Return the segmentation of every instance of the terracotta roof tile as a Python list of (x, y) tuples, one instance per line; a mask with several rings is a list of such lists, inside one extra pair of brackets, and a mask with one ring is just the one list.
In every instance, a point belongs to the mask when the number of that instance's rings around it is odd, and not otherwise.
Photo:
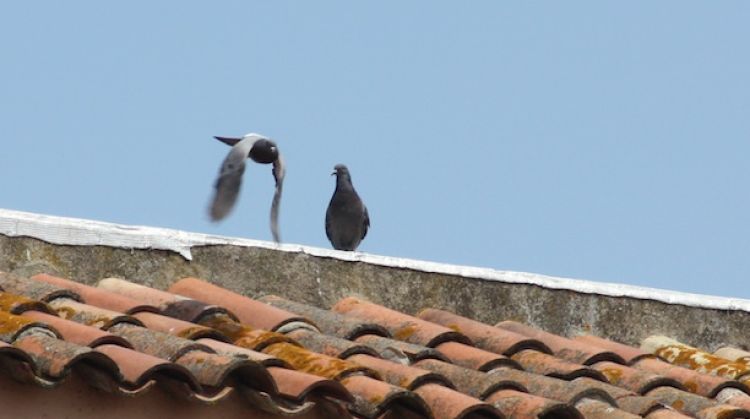
[[(329, 406), (329, 417), (346, 417), (347, 411), (359, 417), (384, 419), (441, 418), (648, 418), (653, 419), (745, 417), (750, 401), (747, 387), (736, 380), (706, 374), (719, 372), (703, 365), (693, 370), (669, 364), (642, 350), (594, 336), (562, 337), (515, 322), (501, 322), (495, 327), (441, 310), (425, 309), (416, 317), (355, 298), (344, 298), (330, 311), (272, 296), (255, 300), (193, 278), (180, 280), (165, 292), (114, 278), (102, 280), (97, 288), (42, 274), (31, 279), (0, 275), (0, 308), (16, 312), (0, 311), (0, 373), (44, 387), (56, 387), (78, 375), (90, 385), (116, 394), (143, 395), (157, 387), (180, 398), (212, 404), (236, 399), (276, 416), (300, 416), (316, 405)], [(736, 367), (747, 353), (727, 349), (711, 354), (691, 348), (692, 361), (707, 359)], [(678, 363), (681, 356), (665, 357)]]
[(448, 361), (448, 358), (436, 349), (397, 340), (374, 335), (364, 335), (356, 338), (355, 341), (366, 345), (376, 350), (381, 357), (405, 364), (418, 361), (424, 359), (436, 359)]
[(9, 313), (16, 314), (20, 314), (29, 310), (34, 310), (48, 313), (52, 313), (54, 311), (43, 302), (32, 299), (27, 297), (6, 292), (0, 292), (0, 309)]
[(132, 348), (131, 344), (125, 339), (102, 330), (91, 327), (42, 312), (34, 311), (28, 311), (24, 313), (24, 317), (35, 320), (55, 328), (64, 340), (82, 346), (95, 347), (105, 344), (112, 344), (121, 346), (127, 348)]
[(658, 359), (648, 358), (644, 358), (632, 365), (634, 368), (659, 374), (674, 379), (689, 391), (701, 395), (708, 397), (713, 397), (725, 388), (736, 388), (746, 392), (748, 387), (735, 380), (703, 374), (686, 368), (675, 366)]
[[(97, 288), (109, 292), (111, 297), (115, 295), (124, 296), (140, 303), (144, 303), (149, 307), (154, 307), (164, 315), (188, 322), (198, 322), (206, 316), (216, 314), (226, 314), (236, 320), (232, 313), (222, 307), (206, 303), (134, 283), (117, 278), (107, 278), (97, 282)], [(131, 308), (130, 313), (136, 312)]]
[(209, 283), (195, 278), (183, 278), (170, 286), (169, 292), (192, 298), (207, 303), (220, 305), (230, 310), (243, 323), (256, 328), (275, 331), (286, 324), (292, 322), (302, 322), (312, 324), (312, 322), (304, 318), (261, 302), (242, 296)]
[(471, 344), (470, 339), (464, 335), (447, 328), (376, 304), (352, 297), (340, 300), (331, 310), (349, 316), (376, 322), (384, 326), (395, 339), (430, 347), (434, 347), (441, 343), (449, 341)]
[(63, 297), (81, 301), (80, 296), (73, 290), (48, 283), (33, 281), (26, 278), (11, 274), (0, 272), (0, 285), (4, 291), (13, 293), (17, 295), (23, 295), (29, 298), (43, 302), (48, 302), (56, 298)]
[(15, 315), (0, 309), (0, 341), (11, 343), (22, 333), (32, 328), (43, 329), (48, 333), (60, 337), (59, 333), (53, 328), (41, 322), (39, 322), (25, 316)]
[(147, 304), (143, 304), (137, 301), (127, 297), (111, 293), (105, 290), (90, 286), (67, 279), (45, 274), (39, 274), (32, 277), (31, 279), (37, 282), (42, 282), (54, 285), (63, 288), (69, 289), (77, 293), (86, 302), (91, 305), (124, 313), (133, 313), (143, 311), (159, 312), (157, 308)]
[(212, 328), (150, 312), (141, 312), (133, 314), (133, 317), (141, 321), (145, 327), (172, 335), (191, 340), (196, 340), (202, 338), (209, 338), (221, 341), (229, 342), (231, 340), (220, 332)]
[(427, 383), (435, 383), (443, 385), (450, 388), (454, 388), (453, 383), (443, 375), (413, 366), (407, 366), (367, 355), (355, 355), (348, 358), (351, 361), (371, 369), (379, 373), (383, 380), (391, 384), (411, 390), (413, 390)]
[(622, 410), (608, 403), (591, 398), (586, 398), (576, 403), (575, 406), (587, 419), (633, 419), (641, 417), (639, 416)]
[(376, 418), (400, 407), (414, 412), (423, 417), (432, 417), (431, 410), (420, 395), (397, 386), (362, 375), (353, 375), (342, 379), (342, 383), (353, 396), (352, 409), (360, 415), (369, 418)]
[(507, 418), (527, 418), (554, 419), (584, 419), (583, 415), (574, 407), (564, 403), (540, 397), (510, 389), (495, 391), (485, 401), (491, 404), (503, 413)]
[(734, 406), (720, 403), (714, 400), (692, 393), (669, 387), (659, 387), (649, 392), (648, 395), (656, 398), (665, 404), (685, 414), (703, 418), (713, 418), (720, 419), (729, 418), (750, 417), (750, 411)]
[(33, 328), (22, 333), (14, 339), (13, 346), (22, 350), (32, 358), (38, 371), (43, 377), (58, 380), (65, 376), (80, 363), (87, 363), (114, 373), (119, 373), (117, 365), (108, 357), (87, 347), (81, 346), (61, 340), (44, 330)]
[(569, 380), (579, 377), (586, 376), (603, 381), (607, 381), (602, 373), (592, 368), (560, 359), (551, 355), (533, 350), (523, 350), (510, 357), (515, 361), (525, 370), (531, 372), (542, 375)]
[(442, 310), (432, 309), (424, 309), (417, 316), (422, 319), (438, 324), (468, 336), (478, 348), (508, 356), (525, 349), (531, 349), (550, 354), (552, 350), (539, 340), (512, 331), (494, 327)]
[(168, 361), (120, 346), (111, 344), (104, 344), (96, 347), (96, 351), (100, 352), (106, 355), (116, 363), (124, 379), (124, 384), (130, 391), (134, 391), (145, 386), (150, 382), (158, 379), (162, 380), (168, 378), (187, 383), (193, 390), (198, 391), (200, 386), (196, 379), (183, 367)]
[(235, 345), (209, 338), (201, 338), (196, 340), (197, 343), (202, 344), (209, 347), (219, 354), (247, 359), (264, 365), (268, 367), (275, 366), (288, 368), (288, 364), (278, 358), (240, 346)]
[(504, 418), (501, 412), (492, 405), (438, 384), (425, 384), (415, 389), (413, 392), (422, 397), (430, 408), (435, 419), (467, 419), (471, 418), (482, 419)]
[(212, 314), (201, 319), (199, 323), (204, 326), (212, 328), (220, 332), (229, 338), (234, 345), (259, 351), (268, 346), (277, 343), (283, 342), (300, 346), (292, 338), (280, 333), (250, 327), (244, 324), (239, 323), (231, 317), (224, 314)]
[(379, 378), (377, 373), (373, 370), (355, 363), (307, 350), (298, 346), (285, 343), (276, 343), (263, 349), (264, 353), (272, 355), (285, 361), (296, 370), (323, 377), (336, 380), (340, 380), (350, 375), (359, 374), (364, 374), (375, 378)]
[(607, 361), (603, 361), (590, 366), (594, 369), (602, 373), (611, 384), (630, 390), (639, 394), (644, 394), (654, 388), (662, 386), (669, 386), (681, 389), (685, 389), (677, 380), (645, 371)]
[(305, 329), (296, 329), (285, 334), (290, 337), (303, 346), (316, 352), (322, 353), (331, 356), (346, 359), (355, 354), (367, 354), (373, 356), (379, 356), (376, 350), (366, 345), (356, 343), (349, 340)]
[(642, 341), (642, 348), (675, 365), (685, 367), (703, 373), (733, 379), (746, 375), (750, 373), (750, 368), (744, 365), (712, 354), (684, 344), (664, 336), (651, 336)]
[(387, 330), (381, 325), (342, 315), (341, 314), (288, 300), (278, 296), (270, 295), (258, 299), (260, 301), (278, 308), (303, 316), (312, 320), (318, 327), (322, 333), (346, 339), (353, 340), (364, 335), (374, 335), (386, 337), (390, 336)]
[(593, 398), (608, 402), (612, 405), (616, 405), (615, 399), (606, 392), (598, 388), (588, 386), (584, 384), (571, 382), (564, 380), (512, 369), (504, 368), (500, 368), (487, 373), (493, 375), (508, 381), (512, 381), (520, 384), (532, 394), (550, 399), (561, 401), (566, 403), (573, 404), (584, 398)]
[(48, 303), (60, 317), (100, 329), (107, 330), (114, 326), (122, 323), (143, 326), (141, 321), (129, 315), (103, 308), (77, 302), (77, 301), (65, 298), (59, 298)]
[(520, 383), (497, 374), (488, 374), (442, 361), (429, 359), (417, 362), (413, 366), (437, 373), (447, 378), (460, 391), (478, 399), (484, 399), (491, 395), (496, 391), (508, 389), (526, 392), (526, 388)]
[(292, 369), (276, 367), (268, 367), (268, 372), (273, 378), (277, 385), (279, 392), (287, 397), (301, 401), (311, 396), (316, 397), (327, 397), (342, 400), (348, 402), (353, 401), (353, 397), (342, 384), (336, 381), (297, 371)]
[(738, 348), (730, 347), (724, 347), (717, 349), (714, 353), (714, 355), (733, 361), (740, 364), (746, 365), (750, 364), (750, 352)]
[(490, 352), (458, 342), (451, 341), (438, 344), (435, 348), (451, 362), (471, 369), (475, 369), (481, 371), (487, 371), (501, 367), (521, 368), (518, 363), (514, 360), (502, 355)]
[(573, 340), (598, 348), (612, 352), (620, 356), (629, 365), (643, 358), (655, 358), (656, 356), (639, 348), (632, 347), (618, 342), (591, 335), (581, 335), (573, 338)]
[(551, 348), (555, 355), (568, 361), (586, 365), (606, 360), (624, 364), (624, 359), (612, 351), (595, 347), (570, 339), (540, 330), (531, 327), (514, 321), (503, 321), (495, 325), (497, 327), (534, 338), (538, 339)]

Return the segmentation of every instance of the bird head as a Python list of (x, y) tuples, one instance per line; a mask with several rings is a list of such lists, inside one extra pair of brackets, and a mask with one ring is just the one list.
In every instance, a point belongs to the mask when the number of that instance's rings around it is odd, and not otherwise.
[(244, 136), (242, 139), (253, 138), (255, 141), (248, 155), (254, 162), (262, 164), (270, 164), (277, 160), (279, 156), (279, 151), (276, 143), (266, 137), (256, 134), (251, 133)]
[(334, 170), (331, 174), (331, 176), (335, 175), (338, 176), (345, 175), (349, 175), (348, 167), (343, 164), (337, 164), (334, 168)]

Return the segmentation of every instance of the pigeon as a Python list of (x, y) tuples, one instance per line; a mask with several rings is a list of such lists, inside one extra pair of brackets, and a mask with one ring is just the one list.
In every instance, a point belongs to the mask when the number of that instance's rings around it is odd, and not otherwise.
[(350, 251), (354, 251), (367, 234), (370, 224), (368, 210), (353, 187), (350, 174), (348, 169), (344, 164), (339, 164), (334, 167), (334, 171), (331, 175), (337, 175), (336, 188), (326, 211), (325, 226), (326, 234), (334, 249)]
[(281, 155), (275, 142), (264, 136), (255, 133), (251, 133), (239, 138), (215, 136), (216, 139), (232, 147), (229, 153), (221, 165), (218, 178), (215, 183), (215, 192), (209, 210), (209, 214), (212, 221), (219, 221), (225, 218), (232, 210), (239, 194), (243, 174), (245, 170), (245, 161), (248, 157), (258, 164), (273, 164), (272, 174), (275, 180), (275, 191), (271, 207), (270, 218), (271, 231), (275, 242), (280, 243), (280, 235), (278, 225), (279, 210), (285, 172), (285, 166)]

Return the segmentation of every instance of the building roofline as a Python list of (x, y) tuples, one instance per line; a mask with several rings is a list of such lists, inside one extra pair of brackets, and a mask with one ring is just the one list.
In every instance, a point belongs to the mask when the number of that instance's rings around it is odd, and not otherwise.
[(126, 225), (81, 219), (38, 214), (4, 209), (0, 209), (0, 234), (10, 237), (29, 237), (53, 244), (73, 246), (103, 246), (127, 249), (154, 249), (175, 252), (188, 260), (192, 260), (191, 248), (196, 247), (221, 245), (262, 248), (291, 253), (303, 253), (311, 256), (351, 262), (360, 262), (373, 265), (486, 280), (504, 283), (533, 285), (548, 289), (565, 290), (580, 293), (658, 301), (664, 303), (711, 309), (750, 311), (750, 300), (689, 293), (623, 284), (556, 277), (537, 274), (440, 263), (357, 252), (346, 252), (294, 244), (277, 244), (272, 242), (197, 233), (154, 227)]

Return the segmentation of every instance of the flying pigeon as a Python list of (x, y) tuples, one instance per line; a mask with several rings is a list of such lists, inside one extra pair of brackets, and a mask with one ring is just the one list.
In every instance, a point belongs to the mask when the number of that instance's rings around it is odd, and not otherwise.
[(285, 166), (281, 155), (276, 144), (268, 138), (258, 134), (251, 133), (239, 138), (215, 136), (216, 139), (232, 147), (229, 153), (223, 162), (217, 179), (215, 183), (215, 193), (209, 209), (209, 214), (212, 221), (219, 221), (226, 217), (231, 211), (237, 199), (240, 189), (243, 174), (245, 170), (245, 161), (248, 157), (258, 164), (273, 164), (272, 174), (275, 180), (275, 191), (271, 207), (270, 218), (271, 231), (275, 241), (280, 243), (280, 237), (278, 225), (278, 217), (284, 177), (285, 173)]
[(339, 164), (334, 167), (334, 171), (331, 175), (337, 175), (336, 188), (327, 209), (325, 223), (326, 235), (335, 249), (351, 251), (355, 250), (367, 234), (370, 223), (368, 211), (352, 185), (351, 178), (348, 168), (344, 164)]

